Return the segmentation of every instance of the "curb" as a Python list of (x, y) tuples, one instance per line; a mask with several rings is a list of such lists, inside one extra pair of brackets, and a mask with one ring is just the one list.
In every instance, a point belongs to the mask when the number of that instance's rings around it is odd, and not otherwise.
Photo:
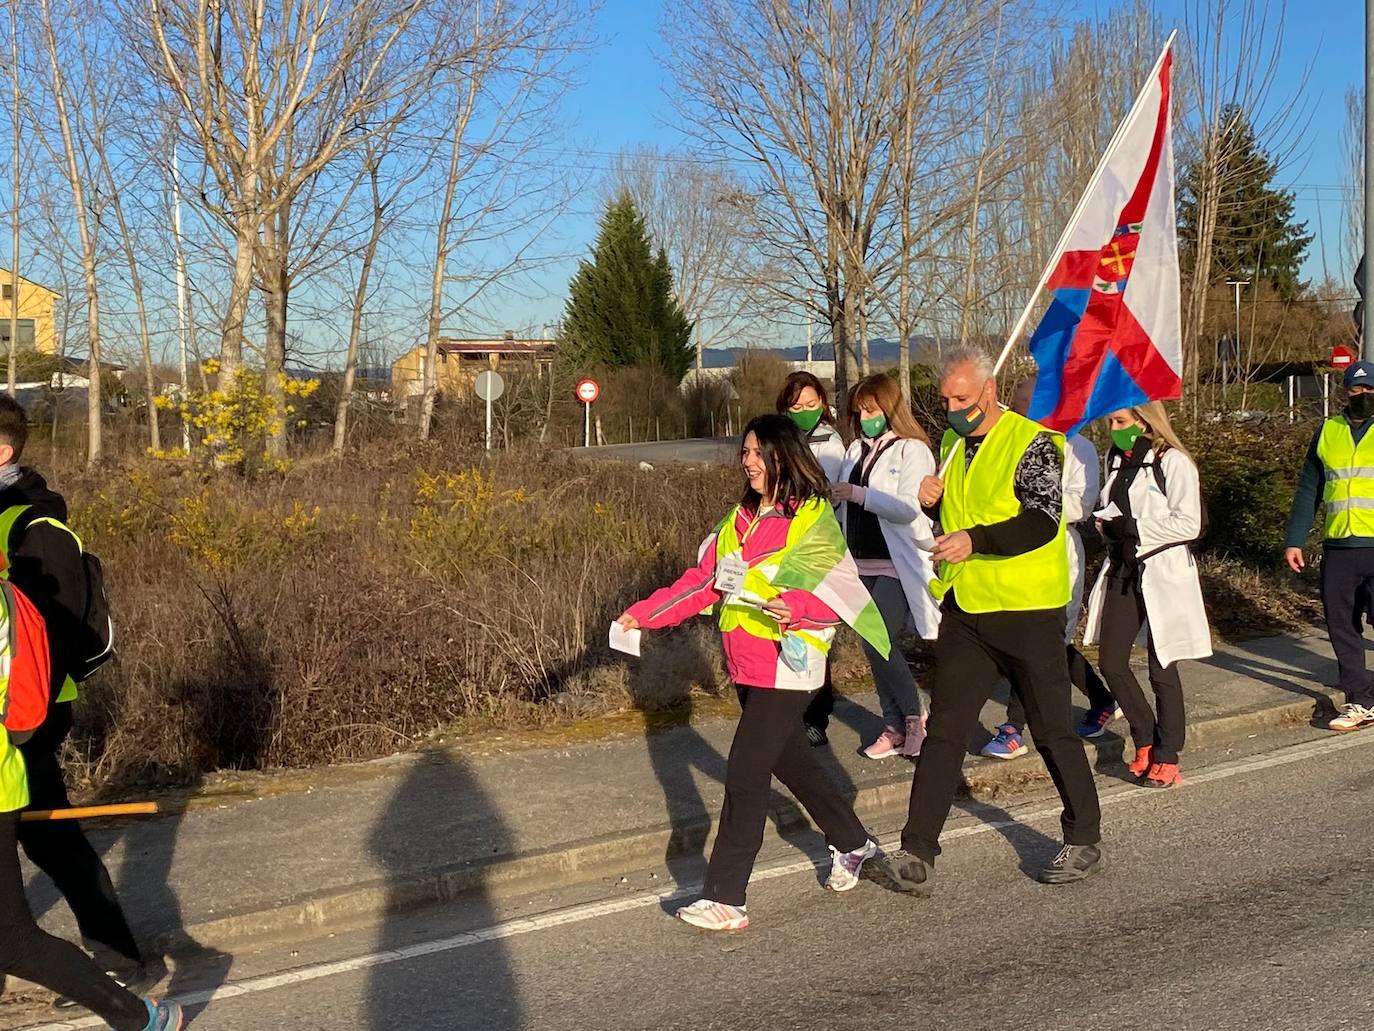
[[(672, 825), (666, 823), (635, 832), (600, 836), (549, 849), (447, 867), (401, 881), (378, 880), (311, 897), (284, 900), (266, 908), (230, 914), (154, 935), (149, 943), (169, 956), (204, 954), (206, 950), (226, 951), (292, 939), (329, 927), (344, 926), (446, 905), (478, 889), (499, 896), (558, 888), (578, 881), (657, 864), (678, 855), (700, 854), (710, 840), (715, 821), (708, 817)], [(1188, 726), (1190, 743), (1221, 740), (1280, 725), (1307, 722), (1323, 700), (1311, 698), (1203, 721)], [(1048, 782), (1048, 775), (1040, 765), (970, 757), (965, 764), (966, 792), (974, 798), (991, 798), (1004, 790)], [(899, 812), (908, 804), (911, 776), (904, 766), (898, 775), (857, 787), (854, 810), (863, 819)], [(775, 837), (783, 832), (811, 826), (797, 803), (787, 799), (770, 810), (768, 833)], [(1095, 741), (1086, 742), (1099, 759), (1118, 760), (1121, 738), (1114, 737), (1099, 749)], [(1338, 696), (1334, 690), (1321, 692), (1329, 700)]]

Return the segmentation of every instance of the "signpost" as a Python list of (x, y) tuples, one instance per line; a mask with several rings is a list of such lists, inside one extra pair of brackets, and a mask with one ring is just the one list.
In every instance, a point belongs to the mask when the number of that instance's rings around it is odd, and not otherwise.
[(485, 370), (476, 377), (474, 389), (478, 397), (486, 402), (485, 420), (486, 424), (485, 444), (487, 451), (491, 450), (492, 442), (492, 403), (503, 395), (505, 385), (503, 379), (499, 374), (491, 370)]
[(576, 396), (584, 405), (584, 446), (591, 447), (591, 428), (590, 409), (592, 404), (598, 399), (600, 390), (599, 385), (593, 379), (584, 379), (576, 385)]

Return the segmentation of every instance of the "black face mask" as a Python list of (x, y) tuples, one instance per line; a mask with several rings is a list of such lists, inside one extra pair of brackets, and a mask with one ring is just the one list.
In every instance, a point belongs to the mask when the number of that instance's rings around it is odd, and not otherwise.
[(1364, 421), (1374, 415), (1374, 394), (1368, 393), (1362, 393), (1349, 396), (1347, 403), (1347, 411), (1350, 417), (1357, 421)]

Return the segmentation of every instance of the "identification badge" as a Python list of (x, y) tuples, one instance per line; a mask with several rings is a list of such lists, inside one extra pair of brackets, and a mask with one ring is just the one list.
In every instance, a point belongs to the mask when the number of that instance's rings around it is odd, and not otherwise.
[(718, 560), (714, 584), (717, 590), (728, 597), (735, 597), (743, 592), (745, 577), (748, 571), (748, 564), (737, 553), (728, 555)]

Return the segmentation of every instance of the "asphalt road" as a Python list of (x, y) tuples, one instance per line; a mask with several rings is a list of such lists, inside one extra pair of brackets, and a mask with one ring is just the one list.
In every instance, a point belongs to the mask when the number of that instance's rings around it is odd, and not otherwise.
[(694, 438), (690, 439), (574, 448), (570, 451), (579, 457), (597, 459), (616, 459), (635, 462), (644, 461), (652, 464), (667, 463), (723, 464), (737, 460), (736, 438)]
[[(1189, 759), (1184, 787), (1153, 793), (1109, 776), (1101, 778), (1109, 871), (1090, 883), (1059, 887), (1039, 886), (1027, 873), (1050, 857), (1057, 844), (1057, 807), (1039, 794), (959, 813), (947, 830), (936, 898), (924, 902), (893, 894), (871, 880), (841, 897), (825, 893), (805, 853), (780, 847), (757, 871), (749, 900), (753, 928), (736, 935), (710, 936), (670, 920), (654, 891), (667, 877), (661, 869), (535, 898), (467, 901), (446, 913), (237, 957), (227, 985), (191, 1025), (198, 1031), (276, 1028), (378, 1031), (385, 1029), (713, 1029), (749, 1031), (887, 1026), (946, 1029), (1365, 1029), (1374, 1024), (1374, 996), (1368, 989), (1374, 933), (1367, 902), (1374, 866), (1374, 818), (1367, 800), (1374, 777), (1374, 731), (1343, 737), (1293, 728)], [(798, 842), (817, 857), (817, 841)], [(895, 827), (874, 827), (886, 841)]]

